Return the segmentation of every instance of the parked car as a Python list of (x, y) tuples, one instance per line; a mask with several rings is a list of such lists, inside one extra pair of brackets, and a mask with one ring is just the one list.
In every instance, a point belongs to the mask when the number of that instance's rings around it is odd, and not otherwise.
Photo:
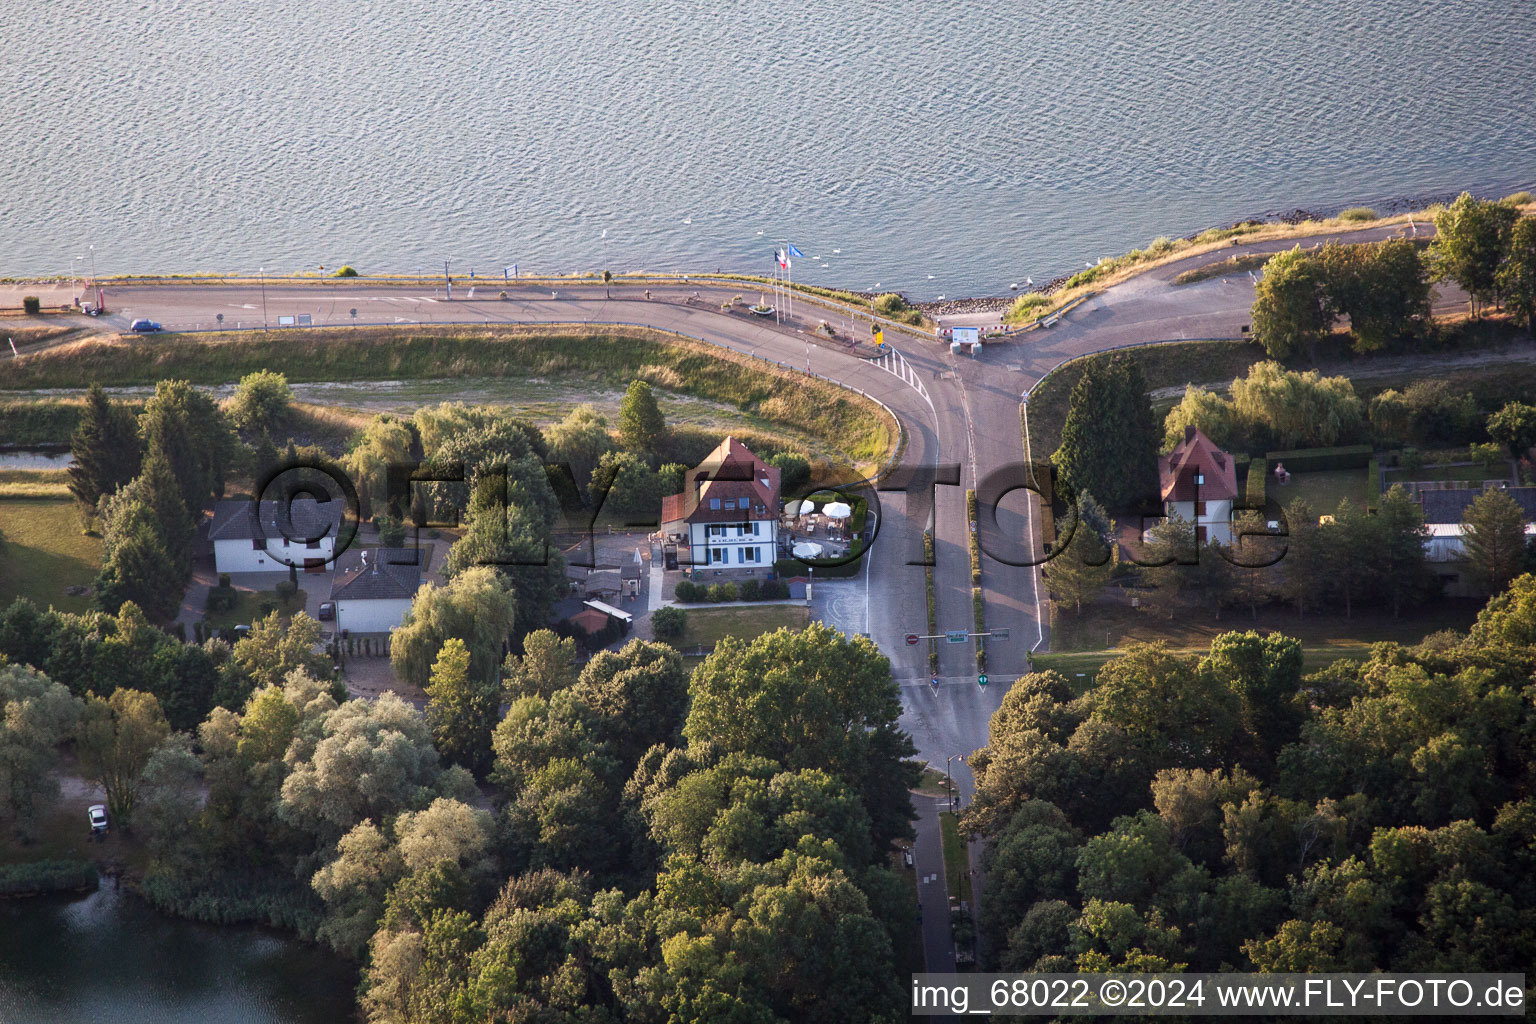
[(160, 323), (146, 319), (136, 319), (131, 324), (129, 330), (134, 333), (157, 333), (163, 331), (163, 327)]
[(95, 804), (88, 808), (88, 818), (90, 825), (90, 831), (93, 836), (106, 834), (109, 830), (109, 825), (106, 806), (101, 804)]
[(335, 619), (335, 604), (332, 602), (323, 602), (318, 606), (317, 613), (319, 621), (330, 621)]

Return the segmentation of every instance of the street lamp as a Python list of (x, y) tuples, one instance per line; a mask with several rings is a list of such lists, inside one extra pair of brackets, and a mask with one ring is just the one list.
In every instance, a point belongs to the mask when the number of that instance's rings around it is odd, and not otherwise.
[(80, 272), (82, 263), (85, 259), (84, 254), (76, 257), (74, 268), (74, 287), (73, 304), (78, 307), (80, 303)]
[(950, 761), (957, 759), (964, 762), (967, 755), (959, 754), (955, 755), (951, 755), (946, 758), (946, 783), (949, 790), (950, 813), (955, 813), (955, 803), (954, 790), (952, 780), (950, 773)]
[(265, 290), (264, 267), (260, 267), (259, 270), (261, 285), (262, 303), (263, 311), (264, 331), (268, 330), (268, 320), (266, 296)]

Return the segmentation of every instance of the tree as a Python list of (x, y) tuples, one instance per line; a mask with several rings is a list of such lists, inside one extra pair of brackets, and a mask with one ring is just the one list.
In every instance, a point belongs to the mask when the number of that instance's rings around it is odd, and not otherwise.
[(492, 681), (502, 660), (504, 647), (515, 620), (515, 599), (491, 567), (473, 567), (461, 571), (443, 587), (425, 585), (418, 592), (403, 623), (391, 636), (391, 664), (400, 679), (424, 688), (430, 680), (431, 669), (445, 640), (453, 636), (463, 641), (470, 655), (469, 676), (478, 682)]
[(81, 704), (65, 687), (32, 668), (21, 665), (0, 665), (0, 767), (0, 822), (24, 839), (32, 838), (39, 805), (49, 802), (57, 793), (58, 746), (73, 733), (81, 712)]
[(661, 478), (640, 455), (628, 451), (614, 451), (604, 453), (589, 483), (588, 494), (599, 523), (611, 523), (622, 527), (639, 526), (653, 527), (659, 523), (661, 501), (664, 496)]
[(1083, 603), (1093, 603), (1109, 580), (1114, 568), (1109, 539), (1101, 532), (1102, 524), (1108, 519), (1091, 494), (1085, 491), (1078, 494), (1077, 519), (1067, 544), (1054, 551), (1047, 567), (1047, 576), (1050, 592), (1057, 602), (1072, 605), (1076, 614), (1080, 614)]
[(1220, 395), (1196, 384), (1187, 384), (1181, 402), (1169, 410), (1164, 422), (1163, 449), (1170, 450), (1182, 441), (1188, 426), (1194, 426), (1219, 447), (1230, 449), (1238, 443), (1238, 432), (1232, 404)]
[(1528, 332), (1536, 331), (1536, 217), (1526, 217), (1515, 223), (1510, 233), (1507, 258), (1497, 274), (1496, 283), (1518, 323), (1522, 323)]
[(1421, 504), (1409, 496), (1401, 484), (1394, 484), (1382, 498), (1378, 517), (1382, 536), (1382, 563), (1386, 590), (1390, 595), (1394, 616), (1399, 615), (1404, 605), (1415, 605), (1429, 598), (1438, 589), (1438, 579), (1426, 560), (1424, 543), (1428, 536)]
[(70, 492), (85, 513), (93, 513), (102, 497), (110, 494), (137, 475), (141, 454), (139, 439), (132, 417), (122, 407), (111, 403), (100, 383), (93, 383), (86, 394), (79, 423), (71, 438), (72, 462), (68, 471)]
[(1511, 456), (1521, 459), (1536, 442), (1536, 405), (1513, 401), (1507, 403), (1488, 418), (1487, 425), (1488, 434), (1494, 440), (1506, 446)]
[[(794, 495), (802, 493), (804, 488), (809, 484), (811, 476), (811, 467), (809, 459), (803, 454), (795, 452), (781, 452), (767, 459), (768, 464), (779, 469), (781, 473), (781, 493), (785, 495)], [(681, 488), (681, 482), (678, 486), (667, 490), (668, 494), (677, 493)]]
[(911, 806), (907, 786), (914, 774), (904, 760), (914, 751), (909, 738), (897, 729), (901, 702), (886, 659), (866, 637), (850, 638), (817, 622), (800, 632), (781, 629), (747, 643), (727, 637), (694, 671), (690, 684), (692, 700), (683, 733), (691, 747), (711, 744), (723, 752), (738, 751), (772, 759), (789, 770), (822, 769), (842, 779), (859, 792), (874, 824), (875, 849), (910, 832)]
[(292, 671), (301, 670), (313, 678), (322, 679), (330, 675), (330, 660), (314, 650), (319, 644), (321, 631), (320, 624), (303, 612), (298, 612), (289, 620), (284, 620), (275, 611), (252, 624), (251, 630), (234, 644), (232, 661), (250, 680), (255, 689), (283, 685)]
[(1333, 316), (1326, 302), (1323, 270), (1316, 258), (1301, 252), (1299, 245), (1289, 251), (1280, 253), (1269, 260), (1255, 290), (1256, 297), (1251, 313), (1253, 337), (1272, 359), (1283, 360), (1305, 351), (1310, 361), (1316, 363), (1316, 346), (1324, 332), (1331, 328)]
[(1323, 378), (1316, 370), (1302, 372), (1288, 371), (1275, 361), (1263, 361), (1253, 365), (1245, 377), (1233, 381), (1232, 392), (1235, 414), (1252, 442), (1266, 438), (1285, 448), (1303, 444), (1326, 446), (1342, 443), (1361, 435), (1365, 419), (1365, 410), (1347, 376)]
[(503, 501), (499, 493), (500, 477), (484, 477), (477, 483), (470, 507), (468, 525), (462, 537), (450, 548), (442, 572), (451, 582), (470, 569), (483, 568), (494, 572), (515, 601), (515, 622), (531, 626), (548, 621), (555, 601), (566, 592), (565, 558), (552, 544), (549, 523), (538, 516), (537, 507), (518, 500)]
[(184, 573), (190, 569), (191, 551), (195, 527), (168, 461), (157, 451), (146, 456), (141, 472), (127, 485), (105, 502), (104, 555), (110, 560), (120, 508), (135, 501), (142, 504), (163, 546)]
[(1110, 508), (1121, 508), (1151, 497), (1156, 491), (1158, 438), (1147, 394), (1146, 380), (1137, 362), (1127, 356), (1091, 359), (1072, 391), (1061, 444), (1051, 459), (1069, 493), (1089, 491)]
[(227, 407), (229, 417), (235, 426), (247, 432), (280, 436), (291, 414), (292, 391), (284, 374), (268, 370), (250, 372), (241, 378)]
[(1346, 618), (1352, 617), (1353, 604), (1357, 598), (1376, 592), (1386, 578), (1385, 541), (1384, 525), (1378, 517), (1372, 516), (1366, 508), (1344, 498), (1333, 516), (1333, 522), (1322, 527), (1321, 533), (1333, 582), (1343, 597)]
[(1369, 419), (1373, 430), (1379, 440), (1390, 442), (1404, 440), (1408, 435), (1411, 424), (1411, 411), (1402, 393), (1392, 389), (1386, 389), (1372, 398), (1369, 407)]
[(1525, 566), (1525, 515), (1520, 505), (1503, 490), (1490, 490), (1482, 493), (1464, 510), (1462, 542), (1467, 560), (1467, 575), (1474, 585), (1491, 593), (1500, 593)]
[(185, 587), (185, 574), (177, 559), (166, 550), (160, 537), (149, 521), (148, 512), (142, 504), (132, 503), (129, 522), (133, 525), (116, 527), (120, 534), (95, 581), (96, 599), (103, 611), (113, 615), (127, 602), (134, 602), (154, 621), (164, 623), (172, 621), (179, 612)]
[[(392, 496), (388, 494), (388, 471), (390, 466), (409, 464), (416, 439), (411, 424), (387, 413), (373, 417), (360, 432), (351, 448), (340, 460), (342, 467), (357, 484), (361, 516), (368, 517), (388, 513), (401, 520), (410, 505), (409, 496), (404, 494)], [(385, 501), (392, 497), (396, 500), (387, 508)]]
[(604, 453), (612, 448), (612, 441), (609, 435), (607, 419), (591, 404), (582, 404), (574, 408), (561, 422), (550, 427), (545, 433), (551, 456), (555, 461), (568, 464), (579, 486), (585, 487)]
[(630, 451), (646, 455), (653, 455), (659, 442), (666, 430), (665, 422), (649, 383), (636, 379), (629, 386), (620, 408), (619, 434), (621, 443)]
[(551, 630), (541, 629), (527, 634), (523, 639), (524, 654), (520, 657), (510, 654), (506, 658), (502, 671), (505, 699), (509, 702), (525, 696), (535, 696), (545, 699), (575, 684), (577, 676), (574, 666), (576, 655), (575, 639), (562, 638)]
[(1514, 208), (1501, 203), (1476, 199), (1464, 191), (1452, 204), (1434, 213), (1436, 236), (1430, 250), (1431, 262), (1439, 278), (1453, 280), (1470, 296), (1473, 317), (1478, 316), (1478, 304), (1487, 302), (1495, 298), (1499, 271), (1509, 247), (1510, 234), (1518, 214)]
[(463, 641), (451, 636), (443, 644), (433, 665), (430, 681), (425, 689), (429, 699), (426, 710), (438, 751), (448, 760), (480, 775), (488, 768), (491, 752), (491, 733), (499, 706), (499, 688), (495, 681), (472, 681), (469, 676), (469, 652)]
[(1430, 308), (1429, 271), (1416, 246), (1405, 238), (1353, 245), (1326, 243), (1316, 257), (1323, 270), (1327, 308), (1336, 315), (1348, 316), (1357, 354), (1379, 350), (1392, 340), (1412, 332), (1417, 322), (1428, 319)]
[(141, 774), (156, 750), (170, 736), (170, 729), (153, 694), (119, 688), (107, 699), (92, 695), (86, 702), (76, 735), (76, 749), (82, 774), (88, 780), (100, 784), (105, 791), (109, 816), (122, 828), (129, 827), (138, 796)]
[(1301, 686), (1302, 648), (1298, 640), (1278, 634), (1264, 636), (1254, 632), (1220, 634), (1212, 640), (1210, 653), (1200, 663), (1201, 670), (1223, 681), (1239, 698), (1245, 729), (1268, 759), (1284, 744), (1294, 740), (1302, 718), (1296, 697)]
[(669, 642), (679, 642), (686, 629), (687, 615), (686, 610), (673, 606), (663, 606), (651, 614), (651, 629), (657, 639)]
[(583, 669), (571, 694), (592, 713), (594, 735), (608, 745), (610, 753), (626, 766), (636, 763), (644, 752), (657, 744), (676, 745), (689, 704), (689, 676), (677, 651), (667, 645), (635, 639), (618, 651), (598, 651)]
[(164, 380), (158, 383), (154, 394), (147, 402), (139, 418), (139, 429), (147, 456), (158, 452), (165, 457), (177, 481), (177, 490), (190, 511), (201, 509), (210, 496), (222, 496), (226, 474), (235, 460), (236, 439), (224, 414), (209, 397), (195, 390), (186, 381)]

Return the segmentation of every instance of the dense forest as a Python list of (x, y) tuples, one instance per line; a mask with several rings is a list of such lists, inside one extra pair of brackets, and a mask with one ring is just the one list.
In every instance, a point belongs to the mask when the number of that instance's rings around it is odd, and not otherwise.
[(970, 832), (987, 838), (988, 890), (980, 924), (995, 967), (1002, 970), (1527, 971), (1536, 958), (1536, 606), (1536, 576), (1524, 575), (1491, 601), (1468, 634), (1437, 633), (1415, 646), (1378, 643), (1367, 660), (1338, 660), (1319, 671), (1304, 674), (1300, 644), (1279, 634), (1229, 633), (1217, 638), (1206, 657), (1181, 656), (1158, 645), (1138, 645), (1105, 666), (1083, 693), (1057, 672), (1034, 673), (1017, 681), (992, 720), (989, 746), (973, 757), (978, 796), (963, 820)]

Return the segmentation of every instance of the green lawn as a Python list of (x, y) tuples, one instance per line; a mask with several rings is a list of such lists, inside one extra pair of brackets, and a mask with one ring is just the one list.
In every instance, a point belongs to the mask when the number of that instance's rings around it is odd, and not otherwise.
[(1273, 465), (1269, 469), (1271, 476), (1267, 483), (1267, 498), (1279, 506), (1288, 506), (1297, 499), (1304, 499), (1318, 515), (1332, 514), (1346, 497), (1356, 507), (1363, 507), (1367, 500), (1367, 473), (1366, 469), (1336, 470), (1305, 470), (1292, 472), (1290, 483), (1282, 486), (1273, 479)]
[(779, 628), (802, 629), (809, 624), (809, 609), (799, 605), (760, 605), (742, 607), (720, 606), (686, 606), (687, 621), (683, 637), (679, 642), (680, 649), (686, 651), (702, 644), (707, 650), (728, 635), (748, 641), (764, 633), (771, 632)]
[(6, 538), (0, 544), (0, 606), (8, 605), (14, 598), (26, 596), (41, 608), (52, 606), (64, 611), (81, 612), (91, 610), (93, 603), (91, 597), (67, 595), (64, 589), (71, 585), (90, 586), (100, 569), (102, 545), (100, 538), (82, 535), (80, 521), (72, 500), (46, 499), (0, 499), (0, 533)]
[[(957, 897), (971, 906), (972, 890), (965, 844), (958, 831), (955, 815), (947, 811), (940, 814), (944, 853), (946, 885), (952, 898)], [(959, 885), (955, 888), (957, 877)]]

